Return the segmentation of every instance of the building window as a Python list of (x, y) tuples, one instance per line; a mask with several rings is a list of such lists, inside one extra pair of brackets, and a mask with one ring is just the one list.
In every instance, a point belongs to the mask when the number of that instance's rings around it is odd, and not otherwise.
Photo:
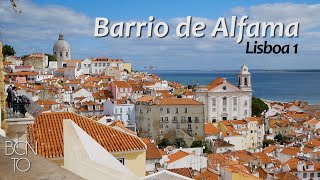
[(237, 111), (237, 108), (235, 106), (233, 110), (236, 111)]
[(177, 107), (176, 109), (176, 113), (179, 113), (179, 109)]
[(69, 58), (69, 54), (70, 53), (66, 52), (66, 57)]
[(165, 117), (165, 122), (168, 122), (168, 117)]
[(214, 97), (212, 100), (212, 105), (215, 106), (216, 106), (216, 99)]
[(227, 120), (227, 116), (226, 118), (225, 116), (221, 119), (226, 120)]
[(107, 66), (110, 66), (110, 63), (107, 63)]
[(227, 106), (227, 98), (225, 96), (223, 99), (223, 106)]
[(188, 109), (186, 107), (185, 109), (185, 113), (188, 113)]
[(244, 101), (244, 106), (246, 107), (248, 103), (247, 101)]
[(191, 127), (191, 124), (188, 124), (188, 128), (190, 131)]
[(163, 122), (164, 118), (162, 116), (160, 122)]
[(247, 78), (244, 78), (244, 85), (248, 85)]
[(181, 122), (184, 123), (186, 122), (186, 117), (184, 116), (181, 117)]
[(320, 177), (320, 173), (319, 172), (317, 176)]
[(226, 112), (226, 108), (223, 108), (223, 111)]
[(212, 121), (212, 123), (215, 123), (216, 122), (216, 118), (213, 118)]
[(167, 112), (169, 115), (170, 111), (169, 108), (167, 108)]
[(195, 117), (195, 122), (198, 123), (199, 123), (199, 117)]
[(85, 68), (87, 64), (84, 64), (84, 66)]
[(61, 51), (60, 54), (61, 59), (63, 55)]
[(247, 110), (245, 110), (244, 113), (244, 115), (247, 115)]
[(176, 123), (177, 121), (177, 117), (173, 117), (173, 122)]
[(164, 111), (163, 110), (163, 108), (160, 108), (160, 112)]
[(237, 98), (233, 98), (233, 105), (236, 106), (237, 106)]
[(168, 128), (168, 125), (166, 125), (166, 128)]
[(163, 128), (163, 124), (160, 124), (160, 128)]
[(188, 123), (192, 123), (192, 118), (190, 117), (188, 117)]
[(303, 173), (303, 178), (307, 178), (307, 173)]
[(310, 178), (313, 178), (314, 177), (314, 173), (310, 173)]
[(105, 65), (107, 64), (103, 63), (103, 67), (105, 67)]
[(216, 112), (216, 108), (212, 108), (212, 111), (215, 112)]
[(119, 162), (123, 164), (124, 166), (125, 164), (125, 162), (124, 158), (118, 158)]
[(97, 67), (98, 63), (95, 63), (95, 67)]

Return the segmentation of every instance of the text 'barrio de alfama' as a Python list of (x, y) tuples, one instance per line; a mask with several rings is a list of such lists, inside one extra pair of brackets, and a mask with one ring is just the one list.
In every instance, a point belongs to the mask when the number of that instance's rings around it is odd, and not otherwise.
[[(219, 36), (227, 38), (235, 38), (237, 43), (241, 43), (244, 39), (248, 39), (246, 47), (246, 53), (251, 54), (263, 54), (276, 53), (289, 54), (291, 47), (293, 53), (298, 53), (298, 44), (290, 45), (288, 44), (282, 45), (276, 44), (271, 46), (265, 39), (263, 43), (259, 43), (258, 41), (250, 42), (250, 38), (272, 38), (279, 37), (281, 38), (286, 37), (288, 38), (299, 37), (299, 22), (292, 22), (285, 25), (283, 22), (252, 22), (248, 23), (250, 17), (246, 16), (242, 16), (241, 18), (237, 18), (237, 16), (232, 16), (230, 20), (223, 17), (218, 18), (212, 31), (209, 31), (210, 37), (215, 38)], [(111, 23), (108, 18), (102, 17), (96, 17), (95, 22), (94, 37), (105, 37), (110, 36), (114, 38), (128, 38), (133, 37), (140, 38), (144, 36), (150, 38), (154, 37), (163, 38), (169, 34), (171, 28), (166, 22), (160, 21), (155, 21), (155, 17), (150, 16), (147, 22), (138, 22), (134, 21), (128, 22), (117, 22)], [(208, 32), (206, 29), (207, 26), (205, 22), (193, 22), (192, 17), (188, 15), (185, 21), (181, 21), (175, 25), (175, 33), (178, 38), (188, 38), (192, 37), (199, 38), (205, 37)]]

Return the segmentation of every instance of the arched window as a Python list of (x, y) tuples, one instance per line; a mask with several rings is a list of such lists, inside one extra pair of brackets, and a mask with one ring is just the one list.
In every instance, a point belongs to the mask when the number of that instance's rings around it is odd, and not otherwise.
[(247, 78), (244, 78), (244, 85), (248, 85)]
[(66, 57), (69, 58), (69, 54), (70, 53), (66, 52)]
[(63, 54), (61, 53), (63, 52), (60, 52), (60, 56), (61, 58)]

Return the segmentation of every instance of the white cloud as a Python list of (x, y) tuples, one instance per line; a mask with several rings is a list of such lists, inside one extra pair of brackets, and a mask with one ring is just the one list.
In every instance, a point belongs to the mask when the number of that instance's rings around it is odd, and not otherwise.
[[(313, 5), (286, 3), (264, 4), (247, 7), (238, 7), (228, 10), (230, 15), (225, 16), (229, 22), (232, 15), (249, 15), (251, 21), (281, 21), (285, 23), (299, 21), (301, 30), (299, 38), (279, 38), (267, 39), (271, 43), (288, 43), (292, 44), (299, 43), (300, 54), (293, 56), (253, 55), (245, 54), (245, 42), (252, 40), (245, 37), (243, 44), (237, 44), (235, 39), (219, 36), (215, 38), (210, 37), (211, 32), (215, 24), (216, 20), (203, 17), (193, 17), (193, 22), (197, 22), (201, 21), (206, 23), (207, 27), (205, 31), (207, 35), (203, 38), (191, 38), (181, 39), (175, 36), (175, 25), (180, 22), (186, 20), (186, 17), (178, 17), (167, 20), (167, 22), (170, 26), (170, 34), (165, 38), (109, 38), (94, 39), (93, 35), (94, 21), (94, 17), (90, 17), (72, 9), (61, 6), (43, 5), (38, 5), (30, 1), (18, 1), (19, 7), (22, 11), (21, 15), (14, 13), (10, 5), (9, 1), (3, 1), (0, 7), (0, 23), (4, 28), (4, 41), (14, 45), (19, 55), (30, 53), (37, 51), (50, 53), (54, 42), (57, 38), (58, 33), (64, 33), (66, 38), (71, 45), (73, 58), (82, 58), (100, 56), (107, 56), (117, 58), (123, 58), (127, 60), (132, 60), (134, 67), (138, 68), (148, 65), (154, 65), (164, 69), (177, 69), (177, 64), (180, 69), (211, 69), (219, 67), (223, 69), (233, 69), (238, 67), (244, 57), (255, 68), (263, 68), (267, 67), (276, 68), (287, 67), (289, 63), (291, 67), (308, 67), (313, 68), (320, 65), (318, 60), (320, 46), (319, 44), (320, 36), (319, 32), (320, 26), (320, 4)], [(292, 61), (302, 57), (307, 60), (303, 63), (296, 61)], [(134, 21), (148, 21), (146, 19)], [(157, 21), (162, 20), (158, 17)]]

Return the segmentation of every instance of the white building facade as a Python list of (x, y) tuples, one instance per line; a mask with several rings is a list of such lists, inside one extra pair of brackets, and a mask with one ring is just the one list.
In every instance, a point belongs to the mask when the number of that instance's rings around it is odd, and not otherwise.
[(222, 120), (242, 119), (246, 117), (251, 117), (252, 95), (251, 79), (251, 75), (247, 67), (244, 62), (239, 73), (238, 78), (238, 86), (233, 85), (224, 78), (217, 78), (208, 85), (206, 86), (195, 86), (194, 99), (201, 102), (205, 104), (205, 119), (209, 122), (218, 122)]

